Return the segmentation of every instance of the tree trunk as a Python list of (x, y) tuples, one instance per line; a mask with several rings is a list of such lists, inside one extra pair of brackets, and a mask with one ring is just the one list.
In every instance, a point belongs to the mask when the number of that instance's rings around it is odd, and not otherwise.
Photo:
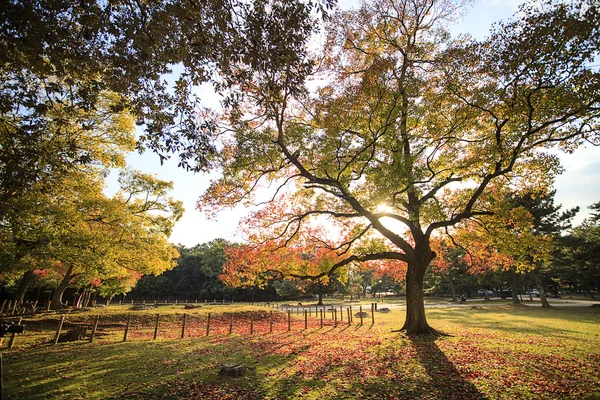
[(34, 281), (35, 275), (30, 269), (23, 274), (21, 281), (17, 290), (14, 297), (14, 301), (18, 303), (22, 303), (24, 301), (24, 297), (29, 287)]
[(505, 298), (506, 300), (506, 297), (503, 285), (500, 285), (500, 298), (504, 300)]
[(76, 308), (80, 308), (81, 300), (83, 297), (85, 292), (85, 288), (83, 293), (76, 292), (76, 296), (75, 297), (73, 306)]
[[(96, 303), (96, 300), (98, 292), (97, 289), (90, 294), (89, 300), (88, 298), (89, 306), (94, 307)], [(88, 305), (85, 306), (88, 307)], [(111, 298), (112, 300), (112, 297)]]
[(317, 305), (322, 306), (323, 304), (323, 300), (322, 302), (323, 296), (322, 292), (319, 292), (318, 295), (318, 301)]
[(450, 276), (448, 276), (452, 295), (452, 300), (453, 302), (457, 302), (456, 291), (455, 287), (455, 283), (452, 277)]
[(438, 334), (435, 330), (428, 325), (425, 313), (423, 293), (423, 281), (427, 265), (419, 264), (413, 262), (408, 265), (406, 280), (406, 298), (407, 304), (405, 325), (400, 329), (410, 335), (419, 334)]
[(517, 273), (513, 270), (511, 270), (511, 288), (512, 304), (515, 305), (520, 305), (520, 301), (518, 296), (518, 292)]
[(543, 282), (539, 274), (535, 274), (535, 280), (539, 290), (542, 307), (547, 308), (551, 308), (551, 307), (547, 299)]
[(61, 309), (62, 296), (65, 290), (69, 284), (73, 276), (72, 273), (73, 268), (74, 267), (70, 266), (67, 271), (63, 279), (54, 292), (52, 298), (50, 308), (53, 309)]

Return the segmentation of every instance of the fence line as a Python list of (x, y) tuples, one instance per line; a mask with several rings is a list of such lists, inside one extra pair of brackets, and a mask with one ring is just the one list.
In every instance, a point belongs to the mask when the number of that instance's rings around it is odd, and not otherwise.
[[(258, 322), (258, 331), (273, 333), (275, 323), (287, 323), (287, 332), (291, 332), (293, 327), (302, 324), (302, 317), (291, 319), (294, 308), (297, 314), (304, 314), (303, 329), (307, 330), (311, 326), (321, 329), (326, 325), (324, 321), (327, 317), (327, 311), (331, 312), (331, 322), (329, 326), (338, 327), (338, 322), (344, 325), (343, 306), (339, 305), (339, 321), (338, 319), (338, 306), (324, 307), (315, 306), (315, 315), (312, 319), (312, 307), (285, 307), (273, 304), (271, 308), (285, 309), (285, 313), (279, 314), (276, 319), (272, 310), (256, 319), (255, 313), (251, 312), (247, 313), (245, 318), (241, 318), (242, 322), (236, 326), (242, 330), (245, 323), (249, 324), (249, 335), (256, 334)], [(223, 323), (227, 318), (227, 312), (217, 317), (214, 321), (210, 312), (203, 318), (183, 313), (178, 325), (168, 318), (176, 316), (167, 314), (167, 320), (163, 319), (164, 329), (160, 329), (161, 313), (155, 314), (152, 340), (162, 337), (170, 337), (169, 332), (180, 330), (180, 335), (175, 334), (174, 338), (197, 337), (198, 330), (204, 320), (205, 328), (205, 336), (224, 334), (227, 330), (227, 322)], [(139, 338), (150, 329), (148, 325), (149, 316), (146, 314), (142, 320), (136, 319), (136, 325), (132, 326), (133, 315), (128, 313), (123, 333), (123, 342), (130, 340), (129, 336), (135, 331), (134, 338)], [(96, 315), (90, 324), (79, 325), (79, 329), (84, 325), (84, 331), (91, 327), (91, 333), (89, 337), (89, 342), (93, 342), (99, 330), (104, 329), (100, 323), (102, 315)], [(55, 345), (59, 343), (65, 322), (65, 315), (61, 315), (53, 338), (50, 343)], [(235, 325), (235, 313), (230, 313), (228, 320), (228, 334), (233, 334)], [(347, 316), (346, 320), (349, 327), (353, 323), (352, 306), (346, 307)], [(375, 317), (376, 305), (372, 302), (370, 312), (372, 325), (375, 325)], [(369, 314), (363, 313), (363, 305), (359, 306), (360, 328), (364, 323), (364, 317)], [(8, 348), (12, 348), (15, 340), (14, 333), (9, 340)], [(119, 331), (109, 329), (109, 333), (113, 334)], [(68, 334), (73, 332), (66, 332), (68, 341)]]

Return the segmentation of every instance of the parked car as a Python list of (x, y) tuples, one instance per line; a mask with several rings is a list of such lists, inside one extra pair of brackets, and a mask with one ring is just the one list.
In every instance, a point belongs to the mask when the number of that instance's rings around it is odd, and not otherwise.
[(485, 296), (487, 291), (487, 295), (490, 296), (495, 296), (495, 293), (489, 290), (481, 289), (479, 289), (477, 294), (479, 295), (477, 296)]

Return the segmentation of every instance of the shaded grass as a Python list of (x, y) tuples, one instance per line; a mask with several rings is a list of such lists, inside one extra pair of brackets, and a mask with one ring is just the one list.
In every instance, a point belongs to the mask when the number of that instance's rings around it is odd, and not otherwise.
[[(162, 327), (158, 340), (152, 341), (155, 310), (136, 312), (133, 340), (121, 344), (122, 329), (117, 327), (106, 329), (101, 339), (90, 344), (82, 342), (52, 346), (41, 344), (40, 338), (51, 335), (56, 316), (43, 318), (47, 323), (17, 339), (16, 348), (4, 351), (5, 396), (11, 399), (149, 399), (228, 399), (412, 399), (478, 399), (560, 399), (600, 397), (600, 310), (596, 308), (566, 308), (547, 310), (526, 307), (452, 308), (427, 310), (432, 327), (451, 335), (442, 337), (412, 337), (390, 331), (405, 319), (402, 311), (394, 310), (389, 314), (377, 314), (374, 327), (366, 320), (363, 326), (341, 324), (336, 329), (328, 318), (323, 329), (314, 317), (305, 331), (303, 317), (295, 317), (292, 332), (287, 332), (286, 316), (280, 312), (276, 318), (275, 334), (268, 334), (268, 310), (257, 307), (215, 307), (184, 311), (182, 307), (160, 308)], [(219, 366), (229, 362), (241, 363), (249, 368), (244, 378), (226, 379), (218, 377)], [(130, 311), (124, 306), (95, 311), (101, 314), (101, 322), (121, 324)], [(178, 339), (183, 311), (188, 314), (189, 333), (185, 339)], [(212, 335), (206, 338), (204, 324), (208, 311), (212, 313), (215, 326)], [(95, 319), (93, 314), (67, 317), (73, 323), (86, 323)], [(233, 313), (239, 324), (233, 335), (227, 335), (229, 317)], [(250, 311), (255, 322), (255, 333), (249, 336)]]

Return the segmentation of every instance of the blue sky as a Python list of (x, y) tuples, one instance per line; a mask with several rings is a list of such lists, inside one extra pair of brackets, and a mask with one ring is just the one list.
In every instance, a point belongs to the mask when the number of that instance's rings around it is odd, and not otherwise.
[[(171, 237), (172, 242), (191, 246), (217, 238), (223, 238), (231, 240), (240, 240), (236, 233), (239, 219), (249, 211), (242, 207), (233, 210), (223, 211), (216, 220), (209, 221), (195, 209), (196, 201), (207, 188), (211, 175), (190, 173), (178, 168), (176, 159), (170, 160), (161, 166), (157, 155), (148, 152), (142, 155), (134, 153), (128, 156), (128, 163), (131, 168), (154, 174), (161, 179), (174, 182), (173, 197), (184, 202), (186, 212), (175, 228)], [(573, 154), (560, 156), (565, 172), (556, 179), (556, 202), (567, 208), (578, 206), (582, 208), (576, 220), (577, 224), (588, 215), (587, 207), (595, 202), (600, 201), (600, 148), (589, 146), (579, 149)], [(475, 0), (468, 8), (462, 19), (452, 26), (452, 33), (469, 33), (476, 38), (481, 39), (485, 37), (494, 22), (511, 17), (516, 12), (519, 0)], [(205, 106), (214, 106), (219, 102), (208, 90), (203, 90)], [(339, 5), (346, 9), (358, 3), (352, 0), (340, 0)], [(109, 179), (109, 189), (115, 185), (116, 177)]]

